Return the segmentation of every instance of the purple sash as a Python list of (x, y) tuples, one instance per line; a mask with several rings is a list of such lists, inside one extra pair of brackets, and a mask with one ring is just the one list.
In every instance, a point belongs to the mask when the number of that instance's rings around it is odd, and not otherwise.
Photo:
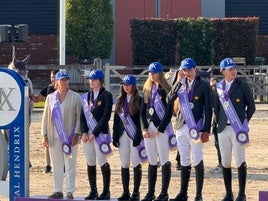
[[(158, 93), (157, 92), (157, 88), (154, 84), (153, 86), (152, 90), (152, 94), (156, 94), (154, 102), (154, 106), (156, 113), (160, 119), (161, 120), (163, 119), (165, 112), (165, 108)], [(169, 149), (171, 150), (177, 147), (177, 143), (175, 133), (174, 135), (174, 130), (173, 130), (171, 122), (170, 122), (166, 128), (166, 130), (165, 130), (169, 138)]]
[[(86, 93), (82, 95), (81, 98), (84, 114), (87, 122), (87, 125), (91, 133), (93, 131), (97, 124), (97, 122), (90, 110), (89, 107), (87, 100), (88, 94), (89, 93)], [(110, 133), (106, 134), (101, 133), (98, 135), (99, 136), (95, 138), (101, 152), (106, 155), (110, 154), (112, 151), (111, 146), (110, 148), (111, 138)]]
[(182, 84), (180, 88), (177, 92), (180, 104), (180, 109), (185, 122), (189, 128), (189, 135), (195, 142), (196, 143), (201, 143), (201, 137), (199, 132), (203, 127), (203, 121), (202, 117), (196, 124), (192, 111), (193, 103), (190, 103), (189, 101), (189, 97), (187, 92), (185, 82), (185, 78), (183, 81), (182, 79)]
[[(137, 129), (130, 115), (125, 115), (124, 112), (121, 112), (119, 115), (120, 118), (123, 123), (125, 129), (128, 136), (133, 140), (134, 138), (134, 132), (135, 134)], [(147, 159), (147, 155), (144, 144), (144, 141), (143, 138), (138, 146), (136, 146), (137, 150), (138, 150), (139, 156), (142, 162), (145, 162)]]
[(225, 81), (223, 80), (216, 84), (217, 88), (217, 92), (219, 97), (219, 99), (222, 105), (227, 118), (229, 121), (233, 129), (236, 134), (236, 137), (237, 141), (243, 145), (249, 143), (249, 137), (248, 133), (249, 131), (248, 122), (246, 118), (243, 123), (243, 125), (241, 122), (230, 99), (228, 95), (225, 91)]
[(75, 125), (71, 132), (71, 133), (68, 138), (67, 135), (67, 133), (64, 127), (63, 122), (62, 114), (60, 110), (60, 104), (57, 91), (55, 91), (50, 97), (51, 108), (52, 118), (53, 123), (57, 131), (59, 137), (62, 143), (62, 148), (63, 152), (67, 155), (70, 155), (71, 153), (71, 141), (74, 135)]

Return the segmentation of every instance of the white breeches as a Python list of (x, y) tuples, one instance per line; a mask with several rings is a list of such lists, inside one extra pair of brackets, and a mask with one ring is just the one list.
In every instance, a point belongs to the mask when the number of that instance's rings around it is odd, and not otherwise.
[(180, 155), (180, 161), (182, 166), (190, 166), (191, 164), (191, 152), (192, 154), (192, 158), (194, 166), (198, 165), (203, 159), (203, 144), (201, 143), (196, 144), (193, 139), (190, 138), (189, 131), (187, 124), (183, 124), (183, 125), (179, 130), (175, 130), (176, 137), (177, 139), (177, 143)]
[(232, 156), (232, 149), (234, 149), (234, 154), (236, 162), (236, 166), (239, 167), (240, 167), (243, 162), (245, 162), (245, 147), (243, 146), (237, 141), (235, 132), (234, 131), (232, 127), (227, 125), (224, 130), (220, 133), (218, 133), (218, 136), (220, 151), (222, 159), (222, 163), (223, 167), (228, 168), (232, 167), (231, 166)]
[(96, 164), (96, 160), (97, 160), (99, 165), (102, 166), (106, 163), (107, 163), (107, 158), (105, 154), (104, 154), (100, 151), (98, 143), (97, 143), (95, 138), (92, 142), (82, 143), (87, 163), (90, 166), (95, 166)]
[(119, 142), (119, 151), (121, 163), (122, 168), (129, 168), (130, 164), (130, 158), (132, 159), (132, 163), (133, 167), (134, 167), (138, 166), (141, 162), (138, 151), (136, 147), (133, 147), (133, 140), (131, 140), (125, 131), (124, 131), (123, 135), (120, 137)]
[[(157, 165), (158, 160), (157, 159), (159, 155), (160, 166), (164, 165), (167, 162), (169, 161), (169, 138), (167, 134), (165, 133), (160, 133), (160, 132), (153, 138), (144, 138), (144, 142), (146, 151), (148, 157), (148, 161), (150, 165)], [(150, 123), (148, 129), (149, 132), (156, 130), (156, 128), (152, 121)]]

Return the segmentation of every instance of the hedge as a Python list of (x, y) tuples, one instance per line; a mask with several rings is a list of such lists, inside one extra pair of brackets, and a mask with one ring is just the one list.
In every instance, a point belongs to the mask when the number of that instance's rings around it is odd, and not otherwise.
[(137, 18), (130, 21), (132, 49), (133, 65), (147, 65), (154, 61), (158, 61), (165, 65), (178, 65), (183, 58), (188, 57), (194, 58), (198, 65), (218, 65), (221, 59), (227, 57), (246, 57), (246, 64), (254, 64), (254, 60), (256, 48), (257, 35), (259, 19), (258, 17), (247, 17), (243, 18), (224, 18), (220, 19), (214, 18), (209, 19), (207, 18), (183, 18), (173, 19)]

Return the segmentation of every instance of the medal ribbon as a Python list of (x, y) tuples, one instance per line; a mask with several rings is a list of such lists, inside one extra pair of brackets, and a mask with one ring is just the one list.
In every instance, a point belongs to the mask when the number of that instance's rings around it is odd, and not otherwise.
[(94, 110), (96, 102), (96, 100), (94, 100), (94, 91), (91, 91), (90, 94), (90, 98), (89, 103), (90, 111), (92, 112)]
[[(155, 91), (156, 93), (154, 102), (154, 106), (156, 113), (158, 116), (160, 120), (162, 120), (164, 116), (165, 112), (165, 108), (163, 104), (159, 95), (156, 90), (157, 90), (155, 85), (153, 85), (153, 87), (152, 91)], [(173, 128), (171, 122), (170, 122), (166, 128), (166, 132), (169, 137), (169, 149), (171, 150), (177, 147), (177, 143)]]
[(126, 97), (123, 105), (123, 109), (124, 117), (126, 118), (129, 112), (129, 105), (127, 101), (127, 97)]
[(52, 120), (57, 132), (60, 139), (62, 143), (63, 147), (66, 146), (68, 147), (68, 150), (63, 149), (63, 151), (66, 155), (70, 155), (71, 153), (71, 141), (74, 135), (75, 125), (70, 134), (68, 138), (68, 136), (63, 124), (63, 119), (62, 114), (60, 110), (60, 104), (57, 91), (56, 91), (50, 96), (51, 110), (52, 116)]
[(229, 96), (229, 90), (226, 90), (226, 82), (224, 79), (222, 82), (223, 98), (226, 100), (228, 100)]
[(190, 135), (190, 136), (193, 140), (197, 140), (201, 137), (199, 133), (199, 132), (203, 127), (203, 122), (201, 118), (198, 122), (199, 123), (196, 123), (193, 115), (192, 110), (190, 107), (188, 94), (186, 89), (185, 80), (184, 78), (182, 81), (182, 85), (178, 91), (177, 93), (178, 95), (179, 101), (181, 106), (180, 109), (185, 122), (188, 126), (189, 127), (189, 131), (194, 130), (197, 132), (196, 138)]
[[(120, 118), (123, 123), (125, 130), (130, 139), (134, 140), (134, 132), (135, 134), (137, 129), (132, 119), (129, 114), (125, 114), (126, 112), (124, 111), (119, 114), (119, 116)], [(138, 150), (139, 156), (142, 162), (145, 162), (147, 160), (147, 156), (144, 144), (144, 140), (142, 139), (140, 143), (136, 148)], [(124, 123), (125, 122), (127, 123)]]
[[(93, 131), (97, 124), (97, 122), (90, 110), (89, 106), (87, 101), (88, 93), (86, 93), (82, 95), (81, 98), (83, 109), (87, 124), (88, 127), (91, 132)], [(99, 146), (100, 151), (104, 154), (107, 155), (111, 153), (112, 151), (110, 146), (111, 140), (111, 138), (110, 133), (106, 134), (101, 133), (97, 136), (99, 137), (95, 137), (96, 141)], [(93, 118), (88, 118), (91, 116)]]
[[(248, 134), (249, 130), (248, 123), (247, 119), (244, 120), (243, 125), (241, 122), (229, 97), (226, 100), (225, 85), (225, 81), (223, 80), (216, 84), (217, 91), (219, 98), (220, 101), (222, 105), (227, 118), (229, 121), (236, 135), (237, 140), (242, 144), (245, 144), (249, 142), (249, 138)], [(244, 139), (240, 139), (240, 135), (244, 135), (243, 138)]]
[(158, 94), (157, 91), (157, 86), (154, 84), (153, 83), (152, 90), (150, 100), (150, 107), (153, 108), (154, 106), (155, 99), (157, 94)]
[(195, 79), (192, 84), (191, 89), (187, 84), (187, 87), (185, 87), (189, 89), (190, 88), (190, 90), (188, 90), (188, 97), (190, 102), (194, 101), (193, 100), (193, 90), (194, 92), (193, 88), (194, 90)]

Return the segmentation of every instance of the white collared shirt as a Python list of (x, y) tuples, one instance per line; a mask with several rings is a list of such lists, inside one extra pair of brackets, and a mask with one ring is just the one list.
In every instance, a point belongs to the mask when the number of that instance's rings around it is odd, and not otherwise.
[(129, 103), (131, 98), (131, 95), (127, 95), (127, 103)]
[(234, 80), (233, 80), (229, 82), (226, 80), (225, 81), (226, 85), (225, 88), (225, 92), (228, 92)]
[(99, 94), (99, 90), (97, 91), (93, 91), (94, 93), (94, 100), (96, 100)]
[(192, 88), (192, 84), (193, 86), (194, 79), (191, 81), (187, 80), (188, 82), (188, 90), (189, 92)]

